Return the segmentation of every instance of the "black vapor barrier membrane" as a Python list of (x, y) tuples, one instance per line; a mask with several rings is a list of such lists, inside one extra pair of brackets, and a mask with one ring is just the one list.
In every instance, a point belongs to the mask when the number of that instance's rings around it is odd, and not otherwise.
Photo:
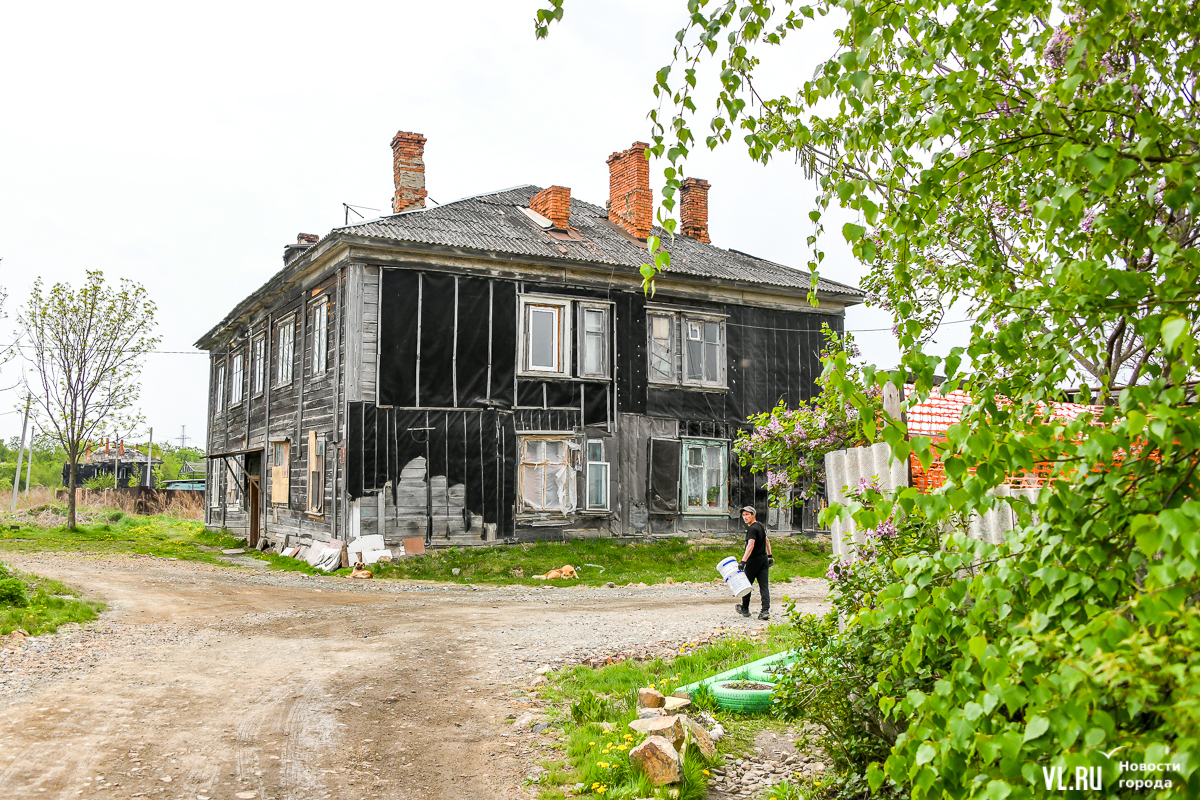
[[(497, 523), (499, 536), (510, 536), (514, 529), (513, 512), (516, 488), (516, 435), (512, 413), (487, 409), (472, 409), (431, 411), (378, 408), (369, 403), (353, 402), (348, 405), (347, 490), (352, 500), (381, 491), (391, 480), (394, 504), (401, 481), (423, 484), (432, 477), (444, 476), (449, 486), (462, 485), (465, 495), (465, 509), (483, 518), (485, 523)], [(427, 512), (435, 514), (441, 510), (425, 508)]]
[(427, 272), (386, 268), (382, 270), (379, 318), (379, 353), (378, 398), (380, 406), (452, 408), (513, 407), (516, 336), (516, 286), (511, 282)]
[[(819, 357), (823, 341), (820, 324), (825, 323), (840, 334), (844, 328), (844, 320), (837, 316), (726, 305), (727, 385), (725, 391), (700, 391), (684, 389), (645, 389), (644, 411), (650, 415), (680, 419), (707, 419), (743, 426), (750, 415), (769, 411), (782, 401), (792, 408), (818, 394), (816, 380), (822, 370)], [(631, 405), (631, 401), (623, 395), (619, 402), (623, 411)]]

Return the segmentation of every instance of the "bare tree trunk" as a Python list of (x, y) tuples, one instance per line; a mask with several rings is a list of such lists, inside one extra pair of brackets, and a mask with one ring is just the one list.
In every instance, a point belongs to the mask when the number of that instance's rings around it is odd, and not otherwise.
[(70, 461), (69, 473), (68, 490), (67, 527), (69, 531), (74, 531), (77, 529), (76, 518), (76, 499), (77, 477), (77, 457), (72, 457)]

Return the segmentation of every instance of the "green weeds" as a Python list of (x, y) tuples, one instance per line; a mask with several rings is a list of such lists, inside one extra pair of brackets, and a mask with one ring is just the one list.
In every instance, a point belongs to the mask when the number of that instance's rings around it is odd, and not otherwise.
[[(631, 583), (659, 584), (667, 580), (708, 582), (718, 577), (715, 564), (726, 556), (741, 554), (742, 542), (737, 538), (718, 544), (696, 544), (683, 537), (649, 542), (604, 539), (461, 548), (454, 547), (371, 567), (376, 577), (413, 579), (468, 583), (541, 585), (533, 576), (570, 564), (578, 571), (579, 579), (552, 581), (557, 586), (587, 585), (601, 586), (610, 581), (620, 585)], [(772, 548), (776, 563), (771, 572), (771, 581), (785, 582), (794, 577), (823, 577), (828, 565), (829, 546), (806, 539), (772, 539)]]
[(77, 591), (58, 581), (20, 572), (0, 562), (0, 593), (0, 635), (6, 635), (17, 629), (22, 629), (32, 635), (57, 632), (59, 626), (70, 622), (81, 623), (93, 620), (104, 607), (101, 603), (81, 600)]
[(583, 783), (582, 796), (629, 800), (633, 798), (674, 798), (698, 800), (704, 797), (712, 768), (728, 757), (750, 749), (755, 732), (775, 722), (764, 716), (755, 717), (737, 716), (714, 709), (714, 715), (727, 731), (715, 758), (706, 760), (694, 745), (689, 747), (684, 761), (684, 780), (671, 787), (655, 787), (629, 762), (628, 753), (642, 738), (627, 726), (637, 715), (637, 688), (653, 687), (669, 695), (675, 688), (790, 647), (788, 628), (772, 626), (762, 638), (732, 636), (702, 647), (683, 647), (677, 657), (640, 662), (628, 661), (596, 669), (581, 665), (549, 675), (550, 681), (540, 692), (559, 718), (554, 721), (567, 733), (566, 766), (542, 774), (540, 799), (574, 796), (573, 784)]

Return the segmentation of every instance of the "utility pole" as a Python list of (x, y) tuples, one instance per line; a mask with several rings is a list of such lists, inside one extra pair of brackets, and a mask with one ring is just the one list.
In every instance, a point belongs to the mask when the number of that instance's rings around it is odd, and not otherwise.
[(180, 445), (181, 449), (185, 448), (187, 439), (192, 438), (185, 435), (186, 426), (181, 424), (181, 436), (179, 437)]
[(149, 432), (149, 441), (146, 465), (146, 473), (147, 479), (146, 486), (149, 488), (154, 488), (153, 484), (152, 463), (153, 437), (153, 428), (151, 426)]
[(11, 513), (15, 513), (19, 486), (20, 471), (22, 464), (22, 457), (24, 453), (26, 435), (28, 423), (31, 400), (31, 396), (27, 392), (27, 400), (24, 415), (20, 445), (14, 479), (11, 506)]
[(34, 429), (30, 432), (29, 443), (29, 450), (27, 464), (27, 470), (25, 492), (26, 500), (28, 498), (30, 487), (33, 456), (33, 446), (34, 432), (36, 429), (36, 423)]

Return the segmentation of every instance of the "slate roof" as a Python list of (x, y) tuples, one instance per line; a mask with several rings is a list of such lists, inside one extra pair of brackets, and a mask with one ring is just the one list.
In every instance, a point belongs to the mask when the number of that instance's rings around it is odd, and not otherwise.
[[(526, 185), (338, 228), (331, 232), (512, 255), (564, 259), (636, 270), (647, 261), (646, 248), (607, 223), (607, 209), (572, 198), (570, 224), (583, 238), (562, 241), (552, 237), (519, 209), (528, 207), (530, 199), (542, 189)], [(809, 273), (732, 250), (725, 250), (682, 235), (670, 243), (664, 230), (656, 227), (653, 233), (662, 238), (672, 256), (670, 273), (730, 281), (807, 290), (811, 284)], [(862, 290), (820, 277), (817, 292), (855, 303), (863, 299)]]

